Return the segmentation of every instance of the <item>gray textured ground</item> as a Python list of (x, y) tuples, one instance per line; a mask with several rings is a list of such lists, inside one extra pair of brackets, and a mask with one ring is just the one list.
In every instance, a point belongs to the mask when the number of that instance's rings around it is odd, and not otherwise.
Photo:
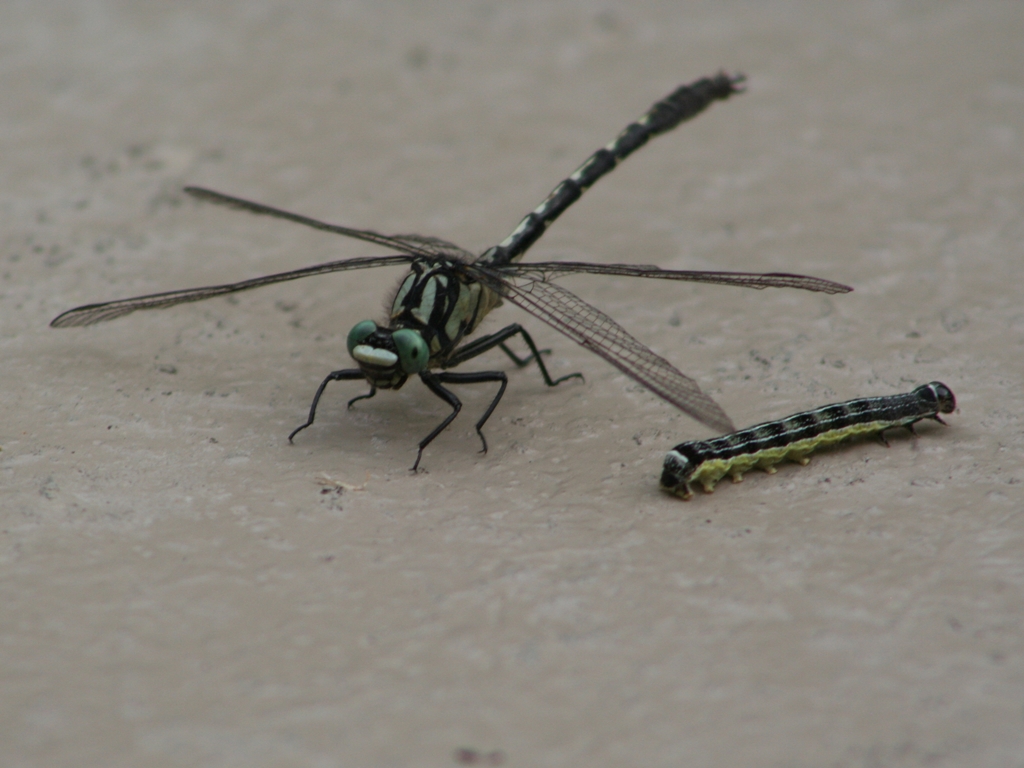
[[(1024, 766), (1024, 465), (1024, 292), (1020, 277), (1024, 239), (1024, 7), (1018, 2), (634, 2), (627, 5), (546, 2), (246, 3), (6, 3), (0, 33), (0, 413), (0, 761), (6, 766), (448, 766), (463, 746), (515, 766)], [(399, 273), (375, 271), (321, 278), (84, 329), (49, 330), (50, 318), (76, 304), (255, 276), (379, 249), (183, 199), (181, 185), (197, 183), (350, 225), (438, 235), (478, 251), (498, 240), (580, 161), (672, 87), (723, 67), (749, 74), (750, 91), (644, 148), (565, 215), (528, 257), (815, 274), (853, 284), (856, 293), (836, 298), (583, 277), (564, 281), (700, 381), (741, 426), (849, 397), (893, 393), (938, 378), (958, 393), (962, 410), (913, 439), (854, 445), (685, 503), (658, 493), (655, 480), (668, 447), (708, 433), (589, 354), (513, 308), (496, 311), (488, 327), (522, 321), (552, 353), (553, 372), (584, 371), (587, 381), (547, 391), (534, 370), (517, 371), (487, 430), (492, 451), (481, 457), (471, 425), (489, 393), (463, 387), (466, 414), (425, 453), (426, 474), (409, 476), (416, 443), (445, 411), (419, 384), (344, 411), (360, 384), (329, 388), (317, 425), (287, 445), (324, 373), (347, 365), (344, 337), (355, 321), (374, 316)], [(498, 353), (479, 365), (509, 367)]]

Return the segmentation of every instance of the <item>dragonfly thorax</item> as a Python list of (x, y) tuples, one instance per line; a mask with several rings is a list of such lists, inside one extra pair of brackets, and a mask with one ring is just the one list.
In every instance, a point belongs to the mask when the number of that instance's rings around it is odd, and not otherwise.
[(410, 375), (419, 373), (427, 368), (430, 358), (428, 347), (419, 331), (405, 328), (395, 330), (378, 326), (375, 322), (367, 320), (359, 323), (349, 332), (347, 343), (349, 352), (371, 385), (383, 389), (396, 389), (402, 386)]
[(470, 276), (463, 265), (446, 259), (429, 260), (423, 259), (412, 263), (409, 273), (400, 285), (391, 303), (390, 318), (392, 328), (415, 329), (429, 346), (431, 356), (436, 362), (446, 359), (464, 337), (473, 331), (490, 311), (501, 304), (501, 297)]

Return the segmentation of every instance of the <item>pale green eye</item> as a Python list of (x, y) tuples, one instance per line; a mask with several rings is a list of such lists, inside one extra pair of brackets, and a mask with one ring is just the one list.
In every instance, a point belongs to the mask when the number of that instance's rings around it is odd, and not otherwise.
[(426, 369), (429, 358), (428, 346), (419, 332), (408, 329), (401, 329), (393, 332), (393, 339), (398, 351), (400, 363), (404, 372), (408, 374), (418, 373)]
[(347, 347), (350, 354), (352, 353), (353, 349), (364, 341), (377, 330), (377, 326), (375, 322), (367, 320), (359, 323), (350, 330), (347, 340)]

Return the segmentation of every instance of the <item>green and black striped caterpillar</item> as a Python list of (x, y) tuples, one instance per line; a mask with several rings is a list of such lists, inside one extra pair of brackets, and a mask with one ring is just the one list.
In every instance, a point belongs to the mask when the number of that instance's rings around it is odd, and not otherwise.
[(700, 484), (706, 492), (712, 492), (716, 483), (727, 474), (738, 483), (746, 471), (756, 468), (775, 473), (774, 465), (787, 459), (807, 465), (811, 451), (857, 436), (881, 433), (894, 427), (903, 427), (914, 433), (913, 424), (927, 417), (944, 424), (938, 413), (952, 413), (956, 407), (955, 396), (947, 386), (937, 381), (919, 387), (909, 393), (851, 400), (792, 415), (782, 419), (764, 423), (705, 441), (688, 441), (675, 446), (666, 456), (660, 483), (662, 489), (686, 499), (692, 498), (692, 484)]

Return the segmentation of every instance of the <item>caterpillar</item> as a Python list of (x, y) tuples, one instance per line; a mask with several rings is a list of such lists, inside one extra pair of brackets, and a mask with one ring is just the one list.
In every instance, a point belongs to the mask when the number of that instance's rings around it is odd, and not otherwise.
[(934, 381), (903, 394), (857, 399), (825, 406), (754, 426), (705, 441), (688, 441), (675, 446), (666, 456), (660, 483), (662, 489), (686, 499), (693, 497), (693, 484), (700, 484), (706, 493), (712, 492), (716, 483), (728, 474), (736, 482), (741, 481), (744, 473), (756, 467), (774, 474), (776, 464), (787, 459), (807, 465), (811, 451), (857, 436), (880, 434), (891, 428), (903, 427), (915, 434), (913, 425), (926, 417), (944, 424), (938, 413), (952, 413), (957, 406), (953, 392), (941, 382)]

